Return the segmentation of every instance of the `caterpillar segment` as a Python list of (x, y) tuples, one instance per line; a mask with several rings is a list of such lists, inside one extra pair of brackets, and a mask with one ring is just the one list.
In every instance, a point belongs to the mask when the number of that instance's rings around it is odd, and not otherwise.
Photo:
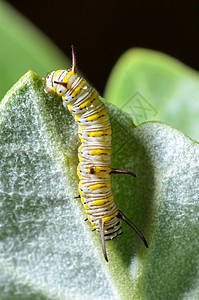
[(72, 67), (68, 70), (59, 70), (49, 73), (46, 79), (46, 85), (45, 92), (53, 91), (62, 96), (63, 103), (72, 113), (78, 125), (78, 133), (81, 143), (78, 153), (80, 163), (77, 168), (77, 172), (79, 179), (79, 196), (74, 198), (80, 198), (88, 215), (87, 219), (91, 222), (93, 229), (97, 231), (100, 235), (104, 258), (108, 263), (108, 259), (106, 251), (105, 241), (112, 240), (122, 233), (121, 220), (127, 223), (139, 236), (143, 241), (146, 247), (148, 247), (146, 240), (142, 234), (137, 228), (121, 211), (117, 209), (111, 189), (111, 173), (128, 174), (134, 177), (137, 175), (129, 171), (119, 170), (111, 168), (111, 127), (108, 112), (103, 103), (100, 99), (98, 93), (80, 76), (76, 72), (76, 61), (74, 49), (72, 49)]

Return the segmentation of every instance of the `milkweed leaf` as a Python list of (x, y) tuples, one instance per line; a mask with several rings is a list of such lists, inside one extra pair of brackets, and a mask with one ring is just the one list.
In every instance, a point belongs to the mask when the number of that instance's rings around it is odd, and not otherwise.
[(114, 168), (130, 170), (136, 174), (136, 178), (124, 175), (112, 175), (113, 192), (117, 205), (140, 229), (146, 237), (149, 247), (145, 248), (142, 242), (128, 226), (123, 224), (123, 235), (105, 244), (110, 262), (105, 262), (101, 249), (100, 236), (91, 231), (91, 225), (84, 222), (85, 213), (79, 200), (74, 198), (78, 193), (78, 182), (76, 171), (78, 162), (77, 151), (79, 144), (76, 125), (72, 116), (62, 105), (62, 100), (54, 93), (48, 95), (44, 93), (45, 82), (38, 76), (30, 71), (22, 77), (6, 95), (0, 105), (0, 169), (0, 205), (1, 234), (0, 269), (0, 294), (2, 299), (141, 299), (196, 299), (198, 294), (198, 275), (197, 271), (198, 253), (198, 194), (199, 148), (198, 144), (173, 127), (159, 122), (148, 122), (136, 127), (129, 116), (111, 104), (106, 104), (110, 114), (113, 131), (113, 149), (112, 164)]

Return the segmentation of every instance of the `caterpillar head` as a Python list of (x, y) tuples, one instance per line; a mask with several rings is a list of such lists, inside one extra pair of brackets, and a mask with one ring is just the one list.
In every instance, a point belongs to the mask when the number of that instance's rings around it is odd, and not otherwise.
[(66, 94), (68, 90), (70, 90), (72, 84), (76, 79), (78, 77), (77, 73), (74, 73), (71, 68), (67, 70), (60, 70), (54, 71), (48, 74), (46, 78), (46, 86), (45, 90), (47, 93), (53, 90), (54, 91), (58, 93), (60, 95)]
[(74, 49), (72, 46), (72, 68), (71, 68), (67, 70), (60, 70), (54, 71), (48, 74), (46, 78), (46, 86), (45, 90), (47, 93), (53, 90), (54, 91), (61, 95), (65, 94), (71, 87), (72, 84), (78, 76), (76, 72), (76, 61)]

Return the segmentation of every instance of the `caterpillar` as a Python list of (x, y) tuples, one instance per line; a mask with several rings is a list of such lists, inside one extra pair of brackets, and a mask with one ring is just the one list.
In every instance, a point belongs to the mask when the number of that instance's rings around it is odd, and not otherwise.
[(111, 166), (111, 136), (112, 132), (108, 112), (104, 104), (100, 99), (96, 90), (92, 87), (80, 76), (76, 73), (76, 59), (74, 49), (72, 46), (72, 68), (65, 70), (59, 70), (49, 73), (46, 78), (46, 83), (45, 92), (49, 92), (53, 91), (62, 96), (63, 104), (68, 107), (69, 111), (73, 114), (78, 125), (78, 133), (81, 143), (78, 150), (79, 164), (77, 168), (77, 172), (79, 179), (79, 196), (74, 198), (80, 198), (88, 215), (88, 219), (94, 228), (100, 235), (104, 258), (108, 263), (108, 259), (106, 251), (105, 241), (111, 240), (122, 234), (121, 220), (127, 223), (138, 235), (142, 240), (148, 249), (148, 245), (146, 239), (133, 223), (116, 207), (111, 189), (111, 173), (129, 174), (134, 177), (136, 176), (133, 172), (114, 169)]

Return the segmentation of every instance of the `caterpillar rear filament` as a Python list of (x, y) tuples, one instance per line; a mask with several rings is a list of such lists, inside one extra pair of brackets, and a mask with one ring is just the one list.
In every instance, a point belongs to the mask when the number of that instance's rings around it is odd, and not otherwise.
[(128, 174), (135, 177), (134, 173), (128, 171), (112, 169), (111, 164), (111, 127), (108, 113), (103, 103), (99, 98), (98, 93), (80, 76), (76, 72), (76, 61), (73, 47), (72, 52), (73, 59), (72, 68), (68, 70), (60, 70), (51, 72), (46, 79), (46, 92), (54, 91), (62, 96), (63, 102), (74, 115), (79, 128), (78, 132), (81, 143), (78, 151), (80, 164), (78, 166), (77, 171), (79, 178), (79, 197), (81, 198), (89, 220), (94, 228), (100, 235), (104, 257), (108, 263), (108, 260), (105, 245), (105, 240), (112, 240), (122, 233), (121, 220), (125, 221), (139, 236), (143, 241), (146, 247), (148, 248), (146, 240), (140, 231), (136, 227), (121, 211), (117, 209), (111, 189), (111, 173), (119, 173)]

